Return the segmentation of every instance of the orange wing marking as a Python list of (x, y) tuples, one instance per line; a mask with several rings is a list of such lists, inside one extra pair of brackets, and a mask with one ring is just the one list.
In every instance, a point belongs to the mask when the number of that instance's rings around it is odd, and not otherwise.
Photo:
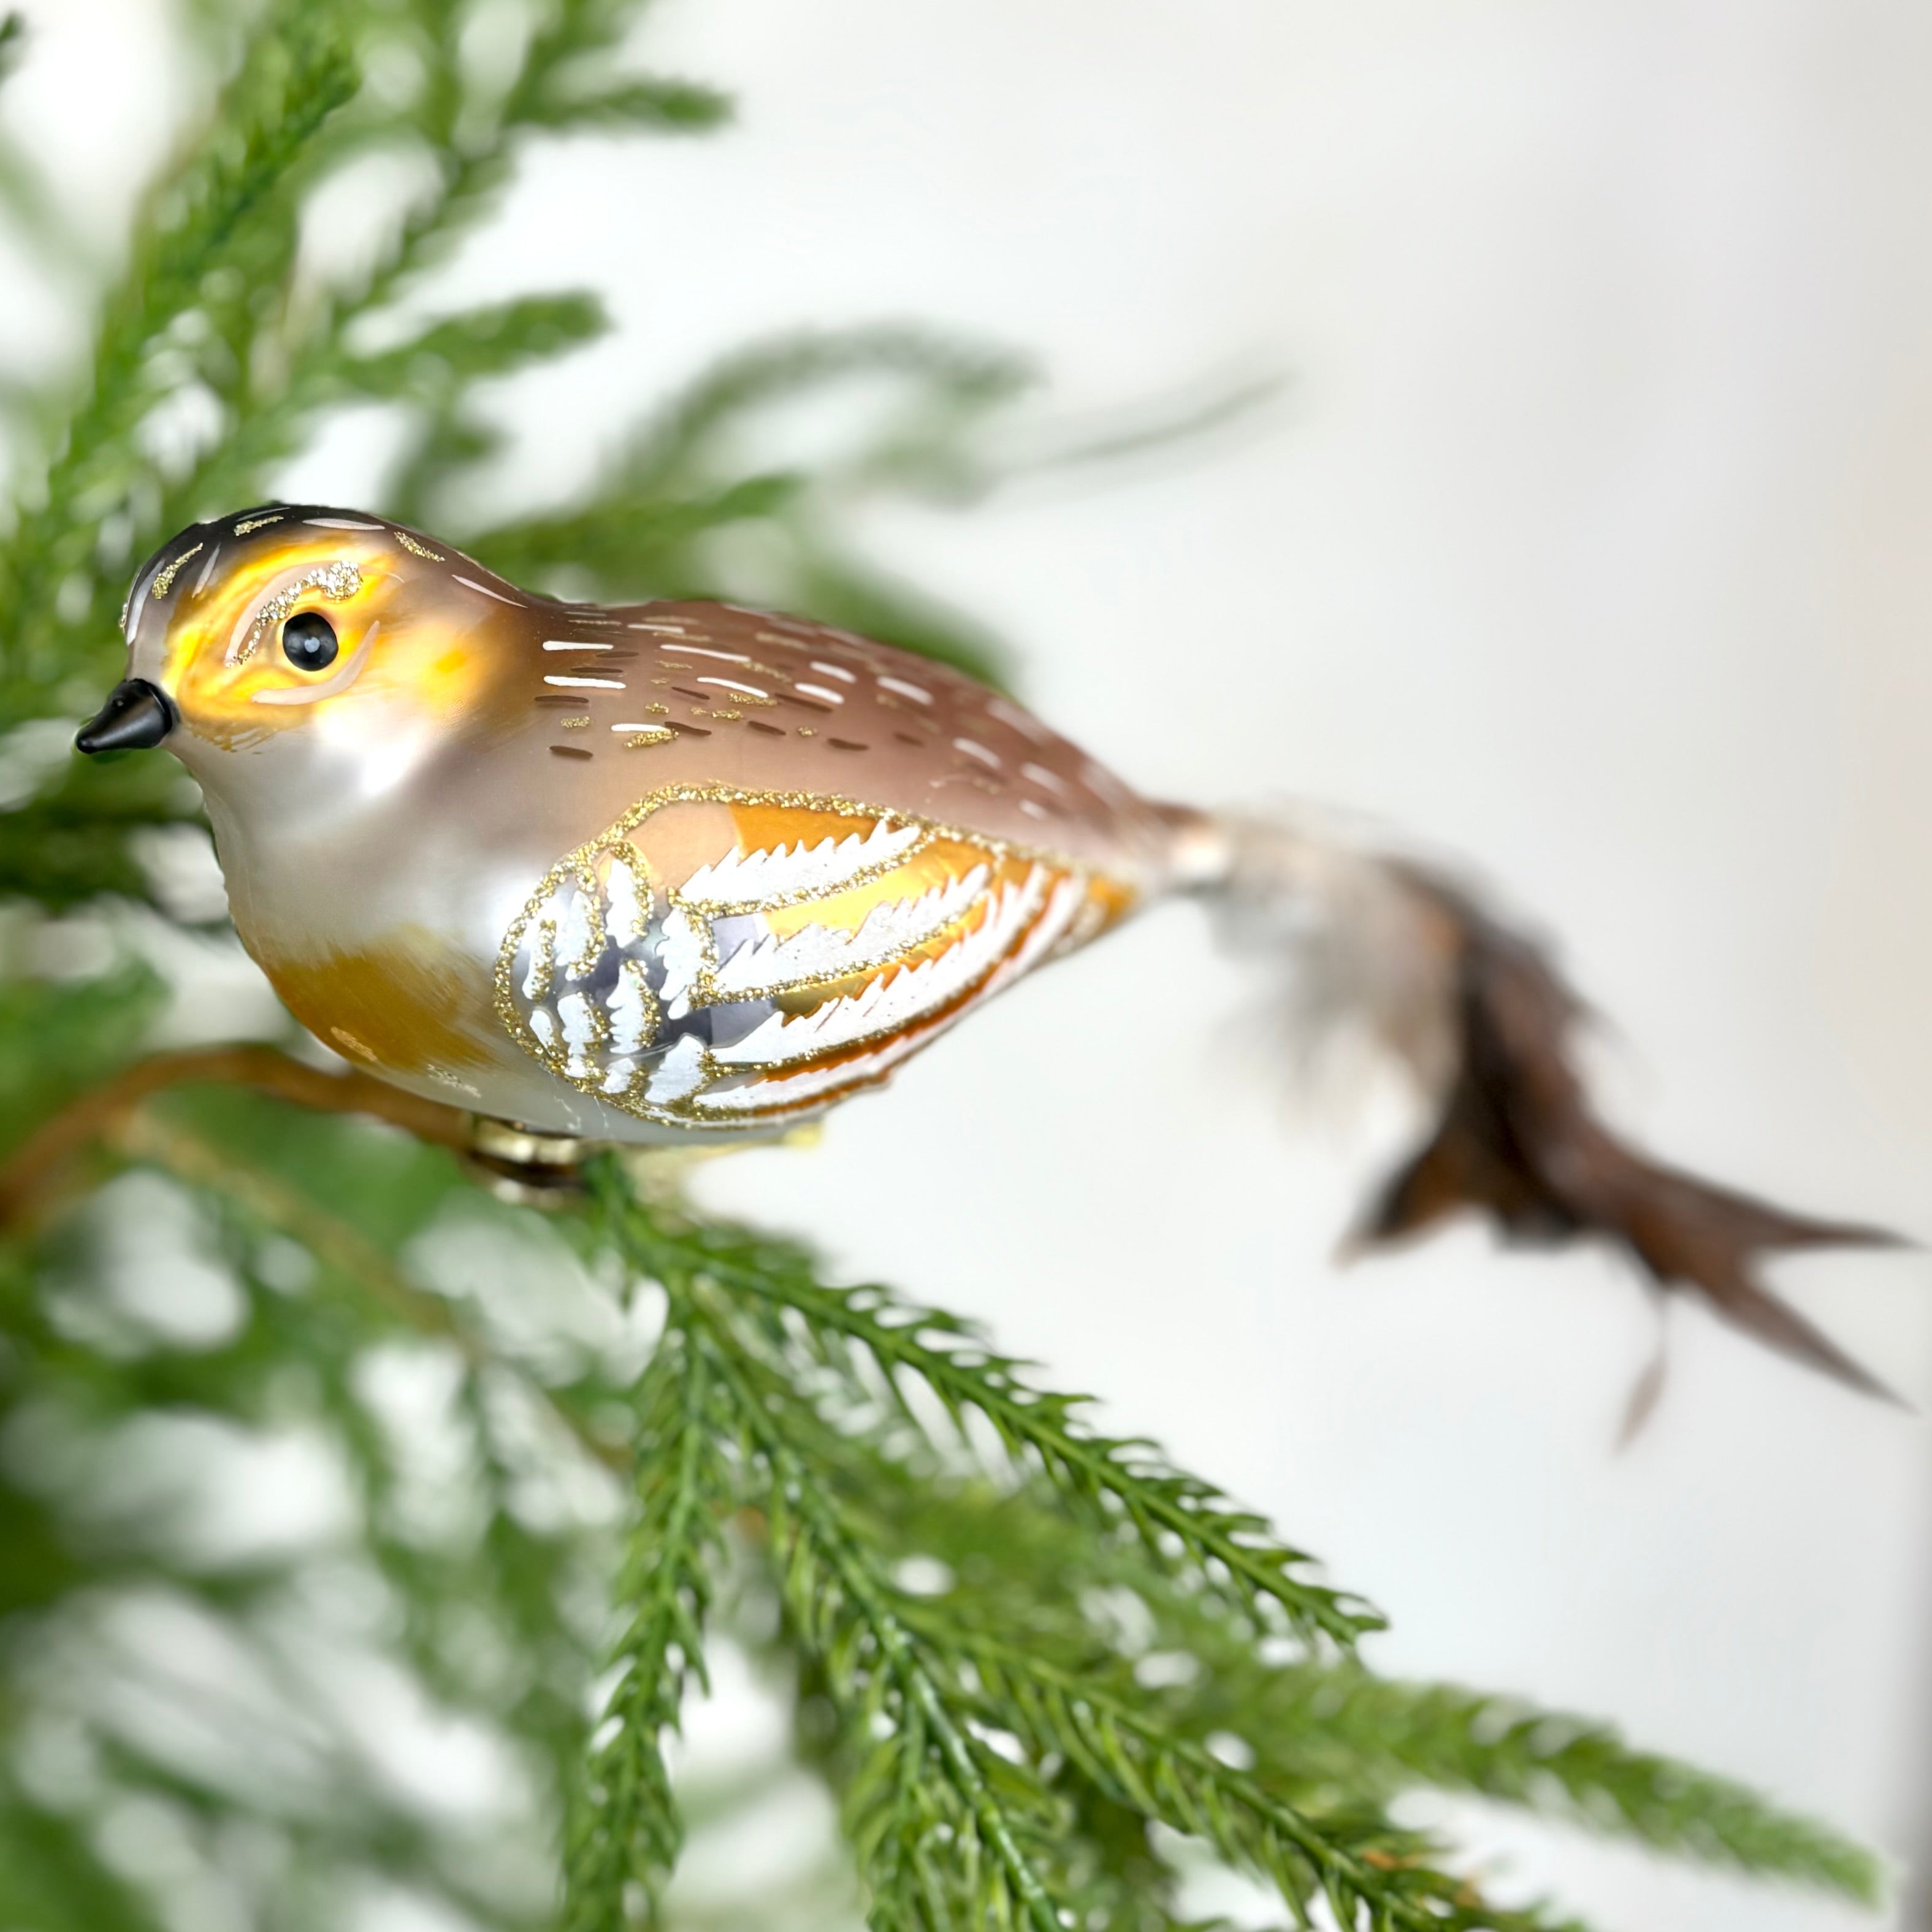
[(755, 1127), (811, 1113), (874, 1083), (1006, 983), (1112, 922), (1132, 902), (1127, 889), (1060, 857), (838, 798), (674, 787), (652, 795), (548, 873), (506, 934), (498, 961), (497, 1012), (520, 1046), (569, 1084), (646, 1120), (686, 1127)]

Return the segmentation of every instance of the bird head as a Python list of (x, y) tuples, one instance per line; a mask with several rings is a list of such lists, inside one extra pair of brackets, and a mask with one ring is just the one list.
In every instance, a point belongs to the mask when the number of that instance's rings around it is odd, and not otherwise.
[(83, 753), (166, 744), (205, 784), (280, 763), (278, 754), (298, 751), (379, 776), (405, 763), (472, 708), (491, 652), (488, 598), (452, 595), (452, 555), (399, 526), (357, 512), (274, 505), (189, 527), (159, 549), (136, 576), (124, 614), (128, 674), (76, 740)]

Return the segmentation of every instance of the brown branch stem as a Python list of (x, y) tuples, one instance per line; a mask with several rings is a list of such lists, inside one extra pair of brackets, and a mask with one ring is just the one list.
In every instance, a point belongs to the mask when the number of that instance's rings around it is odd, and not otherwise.
[(174, 1087), (198, 1084), (238, 1084), (315, 1110), (364, 1115), (386, 1121), (430, 1144), (466, 1153), (472, 1145), (471, 1116), (459, 1108), (412, 1095), (352, 1068), (336, 1072), (308, 1064), (277, 1047), (241, 1044), (163, 1054), (136, 1063), (114, 1078), (81, 1095), (40, 1126), (0, 1168), (0, 1228), (34, 1219), (53, 1194), (63, 1171), (91, 1145), (113, 1138), (147, 1100)]

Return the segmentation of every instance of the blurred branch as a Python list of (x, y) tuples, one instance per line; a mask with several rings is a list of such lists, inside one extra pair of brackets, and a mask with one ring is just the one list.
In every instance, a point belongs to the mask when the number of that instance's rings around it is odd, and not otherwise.
[(250, 1045), (199, 1049), (155, 1056), (131, 1066), (111, 1082), (83, 1094), (42, 1125), (0, 1168), (0, 1226), (16, 1225), (46, 1210), (62, 1172), (92, 1144), (124, 1133), (134, 1112), (155, 1095), (174, 1087), (202, 1083), (240, 1085), (320, 1112), (362, 1114), (383, 1120), (435, 1145), (466, 1152), (471, 1144), (470, 1117), (460, 1110), (416, 1096), (357, 1070), (323, 1070), (271, 1046)]

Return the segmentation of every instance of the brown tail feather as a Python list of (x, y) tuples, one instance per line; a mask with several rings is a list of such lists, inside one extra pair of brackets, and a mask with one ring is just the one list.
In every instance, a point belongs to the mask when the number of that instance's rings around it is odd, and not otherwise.
[(1750, 1268), (1761, 1253), (1822, 1246), (1899, 1246), (1897, 1238), (1877, 1228), (1808, 1219), (1647, 1160), (1621, 1142), (1594, 1118), (1568, 1051), (1577, 1004), (1539, 948), (1499, 927), (1460, 893), (1417, 870), (1405, 868), (1411, 890), (1432, 900), (1460, 936), (1454, 979), (1457, 1054), (1442, 1113), (1431, 1139), (1386, 1184), (1367, 1216), (1360, 1239), (1388, 1241), (1420, 1231), (1452, 1213), (1473, 1206), (1490, 1213), (1510, 1238), (1530, 1243), (1601, 1234), (1628, 1251), (1659, 1283), (1700, 1292), (1724, 1318), (1772, 1347), (1861, 1391), (1895, 1402), (1900, 1399), (1810, 1323), (1750, 1279)]
[(1386, 1184), (1349, 1246), (1356, 1248), (1414, 1234), (1466, 1208), (1486, 1211), (1511, 1240), (1529, 1244), (1601, 1236), (1630, 1254), (1660, 1287), (1694, 1292), (1732, 1324), (1782, 1352), (1862, 1391), (1898, 1400), (1884, 1385), (1750, 1276), (1760, 1255), (1790, 1248), (1898, 1244), (1882, 1231), (1802, 1217), (1650, 1160), (1619, 1140), (1595, 1117), (1569, 1052), (1581, 1007), (1540, 946), (1492, 919), (1477, 898), (1434, 868), (1396, 858), (1316, 814), (1209, 814), (1168, 807), (1176, 836), (1176, 881), (1208, 897), (1236, 950), (1274, 955), (1288, 964), (1284, 1010), (1304, 1052), (1352, 1029), (1364, 1031), (1404, 1061), (1441, 1108), (1430, 1138)]

